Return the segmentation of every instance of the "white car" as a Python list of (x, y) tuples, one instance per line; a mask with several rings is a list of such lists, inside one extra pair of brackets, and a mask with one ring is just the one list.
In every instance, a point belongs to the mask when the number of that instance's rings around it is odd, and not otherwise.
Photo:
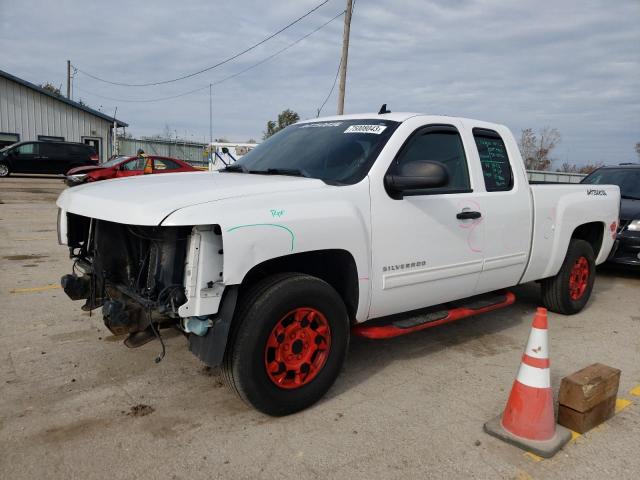
[(511, 304), (515, 298), (505, 288), (541, 279), (542, 303), (555, 313), (578, 313), (589, 300), (595, 277), (595, 265), (606, 261), (614, 242), (619, 213), (620, 195), (617, 185), (530, 185), (513, 134), (504, 126), (475, 120), (408, 113), (342, 115), (300, 122), (276, 134), (229, 167), (217, 172), (149, 176), (84, 185), (63, 192), (58, 200), (60, 243), (67, 244), (79, 275), (64, 275), (62, 285), (72, 299), (86, 299), (84, 309), (102, 308), (105, 324), (115, 334), (129, 333), (126, 344), (133, 347), (159, 336), (159, 327), (174, 326), (188, 334), (191, 351), (210, 366), (220, 365), (227, 382), (239, 396), (257, 409), (271, 415), (285, 415), (310, 406), (331, 387), (344, 361), (351, 333), (378, 339), (408, 333)]

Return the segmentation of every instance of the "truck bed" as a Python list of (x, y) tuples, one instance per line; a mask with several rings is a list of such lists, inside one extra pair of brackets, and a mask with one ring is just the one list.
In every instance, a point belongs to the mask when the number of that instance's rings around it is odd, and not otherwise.
[(611, 185), (555, 184), (538, 184), (534, 183), (530, 185), (533, 208), (533, 222), (531, 252), (525, 272), (520, 283), (546, 278), (555, 275), (562, 265), (571, 236), (578, 226), (588, 223), (597, 223), (601, 230), (601, 238), (595, 240), (602, 246), (595, 252), (597, 265), (605, 261), (614, 243), (617, 224), (620, 198), (619, 187)]

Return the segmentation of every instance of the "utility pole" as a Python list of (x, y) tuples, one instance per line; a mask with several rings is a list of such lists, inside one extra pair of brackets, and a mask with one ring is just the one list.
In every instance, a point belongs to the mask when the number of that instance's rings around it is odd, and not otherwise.
[(71, 65), (70, 60), (67, 60), (67, 98), (70, 99), (71, 97)]
[(209, 170), (213, 170), (213, 159), (212, 150), (213, 136), (212, 131), (213, 133), (212, 124), (212, 83), (209, 83), (209, 123), (210, 123), (209, 128), (210, 137), (209, 152)]
[(114, 112), (113, 123), (112, 145), (112, 156), (119, 155), (119, 145), (117, 137), (117, 122), (116, 118), (117, 112), (117, 105)]
[(344, 111), (344, 102), (346, 82), (347, 63), (350, 32), (350, 27), (353, 5), (353, 0), (347, 0), (347, 5), (345, 13), (342, 53), (340, 68), (340, 75), (339, 92), (337, 112), (338, 115), (342, 115)]

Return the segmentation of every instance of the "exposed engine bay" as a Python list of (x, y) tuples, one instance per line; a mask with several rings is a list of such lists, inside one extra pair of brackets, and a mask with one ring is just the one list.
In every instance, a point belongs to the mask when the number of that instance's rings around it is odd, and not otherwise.
[(130, 334), (125, 343), (131, 347), (138, 346), (158, 336), (154, 324), (160, 326), (179, 325), (178, 308), (187, 302), (184, 284), (187, 249), (192, 227), (156, 227), (124, 225), (67, 213), (67, 242), (73, 262), (73, 273), (62, 277), (62, 285), (67, 295), (74, 300), (87, 299), (82, 310), (91, 311), (101, 307), (105, 325), (115, 335)]

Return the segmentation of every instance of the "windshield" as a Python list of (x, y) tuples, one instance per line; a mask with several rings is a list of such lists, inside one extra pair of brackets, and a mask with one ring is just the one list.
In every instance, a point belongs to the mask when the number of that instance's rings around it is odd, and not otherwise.
[(115, 166), (127, 159), (132, 157), (126, 156), (118, 156), (106, 162), (99, 164), (100, 168), (101, 167), (107, 168)]
[(628, 168), (610, 169), (603, 169), (597, 170), (585, 178), (581, 183), (592, 184), (608, 184), (619, 185), (622, 197), (640, 199), (640, 168), (636, 169)]
[(280, 174), (298, 175), (320, 179), (331, 184), (353, 184), (365, 177), (378, 154), (400, 123), (394, 121), (371, 119), (360, 119), (356, 120), (324, 121), (291, 125), (274, 135), (245, 155), (234, 164), (235, 170), (247, 173)]

